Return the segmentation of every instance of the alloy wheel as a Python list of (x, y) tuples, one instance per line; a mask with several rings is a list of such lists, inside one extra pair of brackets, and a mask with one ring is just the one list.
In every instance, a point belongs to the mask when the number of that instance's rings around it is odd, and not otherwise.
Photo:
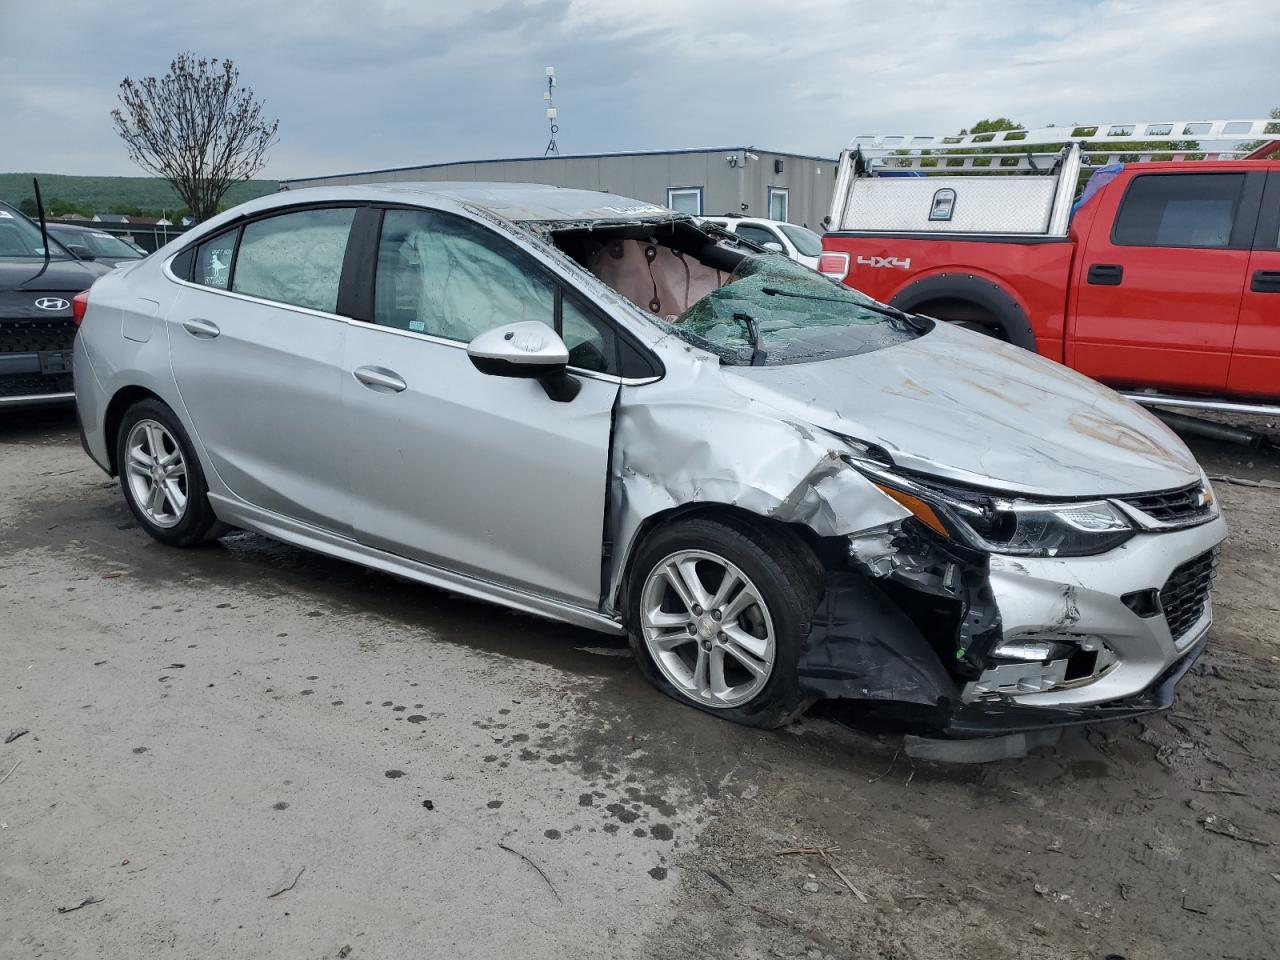
[(142, 419), (131, 428), (126, 441), (127, 462), (125, 467), (131, 496), (135, 504), (148, 521), (161, 528), (170, 528), (181, 522), (186, 510), (188, 499), (187, 469), (180, 446), (167, 428), (156, 420)]
[(766, 602), (758, 589), (738, 567), (718, 555), (702, 550), (684, 550), (667, 556), (650, 571), (642, 590), (640, 617), (644, 641), (653, 660), (669, 682), (686, 697), (707, 707), (725, 709), (743, 705), (760, 693), (772, 674), (776, 651), (773, 623)]

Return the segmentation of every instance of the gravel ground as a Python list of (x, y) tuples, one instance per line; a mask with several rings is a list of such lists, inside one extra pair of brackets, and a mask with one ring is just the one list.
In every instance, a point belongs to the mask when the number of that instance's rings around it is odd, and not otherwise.
[[(1280, 954), (1280, 595), (1280, 489), (1217, 483), (1232, 529), (1219, 573), (1213, 643), (1168, 714), (1080, 733), (1022, 760), (967, 768), (909, 762), (892, 732), (843, 726), (831, 709), (773, 734), (738, 728), (675, 706), (641, 682), (624, 646), (594, 634), (518, 616), (242, 533), (200, 551), (170, 551), (137, 530), (114, 485), (81, 453), (71, 418), (56, 413), (0, 419), (0, 730), (30, 728), (0, 753), (0, 957), (51, 957), (464, 957), (936, 958), (1273, 958)], [(1280, 457), (1197, 439), (1194, 447), (1211, 474), (1280, 481)], [(780, 848), (828, 847), (829, 861)]]

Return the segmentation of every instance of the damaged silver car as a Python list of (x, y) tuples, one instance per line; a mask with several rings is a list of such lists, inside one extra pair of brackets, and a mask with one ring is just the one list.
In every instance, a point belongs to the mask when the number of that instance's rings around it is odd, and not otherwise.
[(953, 736), (992, 734), (1134, 715), (1169, 705), (1174, 685), (1204, 648), (1211, 618), (1210, 586), (1225, 527), (1208, 481), (1180, 440), (1139, 407), (1072, 371), (986, 337), (881, 305), (780, 256), (663, 208), (611, 195), (530, 184), (402, 184), (289, 191), (239, 206), (93, 285), (74, 351), (75, 390), (86, 450), (120, 485), (136, 520), (161, 543), (190, 547), (236, 526), (455, 592), (629, 639), (644, 675), (676, 700), (742, 723), (775, 727), (820, 698), (846, 698)]

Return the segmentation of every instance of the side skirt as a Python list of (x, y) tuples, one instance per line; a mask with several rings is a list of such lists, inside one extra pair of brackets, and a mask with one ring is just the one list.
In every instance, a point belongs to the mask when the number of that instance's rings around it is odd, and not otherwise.
[(557, 600), (540, 596), (384, 552), (313, 526), (283, 517), (233, 498), (210, 492), (209, 498), (219, 519), (233, 526), (240, 527), (323, 554), (403, 577), (414, 581), (538, 616), (616, 635), (626, 633), (621, 622), (596, 612)]

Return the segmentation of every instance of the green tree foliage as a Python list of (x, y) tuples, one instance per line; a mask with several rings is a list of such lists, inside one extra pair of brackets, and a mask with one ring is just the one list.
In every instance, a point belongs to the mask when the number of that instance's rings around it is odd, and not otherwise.
[(1002, 117), (1001, 118), (980, 120), (971, 127), (960, 131), (961, 136), (972, 134), (974, 135), (988, 133), (1008, 131), (1023, 130), (1023, 125)]
[[(1242, 143), (1238, 149), (1245, 153), (1251, 152), (1261, 147), (1269, 141), (1268, 139), (1261, 139)], [(1280, 122), (1269, 124), (1265, 127), (1264, 132), (1268, 134), (1275, 134), (1278, 140), (1280, 137)], [(1269, 112), (1269, 118), (1273, 120), (1280, 121), (1280, 107), (1273, 107)]]
[[(990, 155), (975, 158), (972, 163), (973, 168), (1016, 168), (1020, 158), (1030, 150), (1040, 154), (1050, 154), (1061, 150), (1071, 139), (1094, 135), (1099, 129), (1095, 126), (1079, 126), (1063, 127), (1063, 140), (1058, 143), (1040, 144), (1026, 148), (1019, 147), (1016, 143), (1025, 127), (1013, 120), (1003, 117), (980, 120), (970, 128), (961, 130), (955, 139), (968, 135), (975, 137), (975, 145), (965, 153)], [(1196, 140), (1173, 141), (1135, 141), (1108, 143), (1105, 147), (1106, 154), (1124, 162), (1136, 162), (1142, 154), (1151, 151), (1181, 151), (1189, 159), (1203, 158), (1203, 153), (1195, 152), (1199, 145)], [(923, 151), (921, 166), (927, 168), (962, 168), (966, 160), (945, 155), (931, 156), (931, 151)], [(1097, 167), (1086, 165), (1082, 168), (1077, 185), (1077, 196)], [(982, 140), (994, 140), (996, 133), (1009, 132), (999, 146), (981, 147)], [(1101, 145), (1085, 145), (1085, 150), (1102, 149)], [(1164, 154), (1156, 154), (1157, 159), (1163, 158)], [(1011, 174), (1019, 171), (1009, 169)], [(896, 151), (901, 155), (906, 151)]]
[[(39, 179), (47, 213), (51, 216), (64, 216), (73, 212), (90, 218), (95, 213), (119, 212), (120, 207), (148, 216), (165, 216), (174, 222), (187, 213), (187, 207), (166, 181), (158, 178), (77, 176), (23, 173), (0, 173), (0, 198), (35, 215), (32, 178)], [(231, 187), (220, 205), (221, 210), (279, 190), (277, 181), (250, 180)]]

